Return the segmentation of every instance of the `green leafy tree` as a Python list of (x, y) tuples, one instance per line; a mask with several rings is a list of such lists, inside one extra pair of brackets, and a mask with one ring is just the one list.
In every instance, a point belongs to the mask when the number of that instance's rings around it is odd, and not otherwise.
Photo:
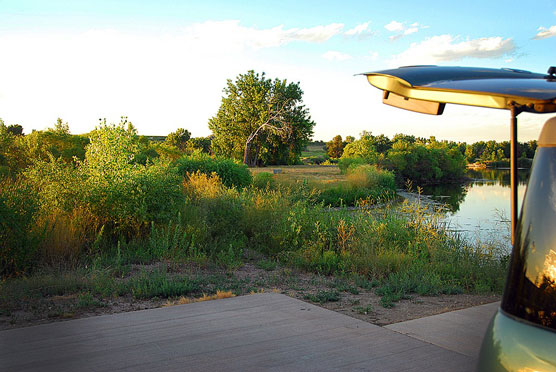
[(23, 128), (21, 125), (17, 124), (12, 124), (14, 125), (10, 125), (7, 127), (7, 131), (13, 134), (18, 136), (22, 136), (23, 134)]
[(217, 154), (241, 160), (249, 166), (255, 166), (261, 162), (265, 164), (280, 163), (292, 164), (298, 161), (302, 149), (311, 136), (314, 123), (310, 118), (308, 110), (302, 103), (303, 92), (298, 83), (289, 83), (285, 80), (273, 80), (266, 78), (264, 73), (260, 74), (251, 70), (245, 74), (241, 74), (233, 81), (228, 79), (218, 114), (209, 120), (209, 127), (213, 133), (212, 150)]
[(90, 135), (90, 142), (87, 148), (85, 159), (85, 163), (89, 176), (100, 179), (111, 180), (114, 178), (125, 178), (131, 169), (130, 164), (133, 163), (134, 157), (138, 151), (137, 136), (134, 130), (128, 126), (126, 130), (127, 119), (122, 118), (122, 120), (118, 125), (114, 124), (106, 124), (106, 119), (102, 119), (100, 124)]
[(13, 132), (8, 129), (12, 126), (6, 126), (0, 118), (0, 177), (10, 175), (15, 175), (29, 164), (28, 158), (25, 154), (23, 144), (24, 136), (14, 134)]
[(212, 136), (207, 136), (209, 137), (198, 137), (190, 138), (187, 143), (187, 147), (189, 152), (193, 153), (193, 152), (197, 151), (209, 154), (211, 153), (211, 148)]
[(177, 130), (169, 134), (166, 138), (165, 142), (170, 145), (175, 147), (184, 152), (187, 147), (187, 142), (191, 137), (191, 133), (187, 130), (182, 128), (178, 128)]
[(378, 154), (374, 146), (372, 136), (368, 133), (363, 133), (362, 137), (358, 140), (353, 141), (353, 142), (346, 145), (343, 152), (342, 158), (360, 158), (364, 159), (367, 163), (372, 164), (376, 163), (378, 156)]
[(57, 118), (57, 121), (54, 127), (55, 128), (50, 128), (49, 131), (62, 135), (66, 134), (70, 134), (69, 128), (69, 124), (66, 122), (67, 123), (63, 123), (63, 121), (61, 118)]
[(431, 139), (428, 144), (418, 141), (412, 143), (404, 140), (400, 140), (394, 143), (391, 150), (388, 151), (387, 158), (388, 168), (394, 171), (400, 182), (410, 179), (418, 185), (430, 183), (438, 183), (461, 179), (464, 173), (466, 164), (464, 156), (457, 147), (450, 148), (447, 144)]
[(343, 153), (344, 148), (346, 144), (342, 139), (341, 135), (337, 135), (330, 141), (326, 143), (326, 149), (327, 153), (330, 158), (334, 158), (336, 159), (341, 157)]

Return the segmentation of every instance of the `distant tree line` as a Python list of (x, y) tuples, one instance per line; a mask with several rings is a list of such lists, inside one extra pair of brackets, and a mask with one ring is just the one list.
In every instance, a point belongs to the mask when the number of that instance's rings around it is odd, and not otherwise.
[[(509, 141), (498, 142), (494, 141), (481, 141), (471, 144), (463, 142), (447, 141), (439, 141), (433, 136), (425, 138), (402, 134), (397, 134), (391, 139), (384, 135), (374, 135), (370, 132), (364, 131), (358, 141), (349, 135), (344, 141), (340, 135), (336, 136), (324, 146), (327, 156), (334, 161), (338, 161), (340, 168), (345, 172), (351, 166), (361, 163), (375, 164), (380, 167), (394, 172), (399, 182), (410, 180), (418, 184), (451, 182), (463, 178), (466, 164), (473, 163), (481, 163), (494, 166), (508, 166), (510, 154), (510, 145)], [(518, 144), (518, 166), (529, 166), (538, 144), (534, 140)]]
[[(364, 131), (362, 137), (380, 153), (385, 153), (393, 147), (393, 144), (402, 139), (410, 143), (426, 143), (431, 141), (438, 142), (449, 148), (457, 148), (464, 156), (467, 163), (480, 163), (499, 162), (510, 158), (510, 141), (497, 142), (493, 140), (489, 141), (480, 141), (470, 144), (464, 142), (444, 141), (436, 141), (435, 137), (426, 138), (397, 134), (391, 139), (383, 134), (376, 136)], [(330, 141), (326, 143), (324, 149), (329, 157), (333, 159), (338, 159), (342, 157), (345, 147), (354, 141), (354, 137), (348, 136), (343, 141), (341, 135), (337, 135)], [(518, 158), (529, 159), (533, 159), (537, 146), (537, 140), (530, 140), (530, 141), (518, 143)]]

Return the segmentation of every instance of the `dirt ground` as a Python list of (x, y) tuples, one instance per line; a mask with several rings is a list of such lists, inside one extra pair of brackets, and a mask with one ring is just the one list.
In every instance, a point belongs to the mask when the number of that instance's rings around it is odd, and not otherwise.
[[(423, 296), (413, 295), (396, 303), (390, 308), (383, 307), (380, 303), (380, 297), (374, 293), (374, 288), (364, 289), (353, 284), (353, 282), (277, 267), (265, 270), (254, 263), (247, 263), (229, 275), (250, 284), (250, 289), (243, 291), (242, 296), (255, 292), (277, 292), (377, 325), (386, 325), (501, 300), (499, 295), (472, 295), (466, 294), (431, 296)], [(61, 296), (53, 296), (22, 305), (20, 309), (11, 312), (8, 316), (0, 313), (0, 330), (23, 327), (72, 319), (168, 306), (174, 301), (167, 299), (138, 300), (129, 295), (111, 298), (94, 299), (96, 305), (76, 309), (77, 294)], [(185, 265), (181, 270), (177, 270), (177, 275), (210, 275), (218, 273), (215, 268), (192, 268)], [(330, 301), (325, 300), (317, 301), (318, 294), (337, 293), (336, 297)]]
[[(298, 280), (296, 289), (289, 288), (287, 280), (283, 285), (279, 285), (271, 289), (300, 300), (304, 301), (377, 325), (386, 325), (470, 307), (500, 301), (500, 295), (473, 295), (465, 294), (430, 296), (422, 296), (414, 295), (395, 303), (393, 308), (385, 308), (380, 303), (380, 297), (374, 293), (374, 289), (367, 290), (357, 287), (358, 294), (347, 291), (340, 292), (339, 300), (321, 303), (311, 301), (306, 298), (307, 294), (314, 294), (320, 291), (330, 291), (332, 281), (320, 278), (315, 280), (316, 275), (304, 273), (296, 273), (295, 275)], [(265, 274), (252, 265), (245, 265), (238, 273), (239, 275), (260, 276)], [(299, 288), (305, 288), (304, 292), (297, 289)]]

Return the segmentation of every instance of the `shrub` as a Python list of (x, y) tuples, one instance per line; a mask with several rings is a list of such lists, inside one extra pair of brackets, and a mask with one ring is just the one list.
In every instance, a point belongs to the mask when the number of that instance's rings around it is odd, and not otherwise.
[(273, 174), (268, 172), (261, 172), (257, 174), (256, 174), (253, 181), (253, 186), (260, 189), (273, 188), (277, 185), (273, 177)]
[(43, 231), (35, 223), (38, 207), (37, 192), (28, 184), (20, 181), (16, 182), (9, 180), (0, 181), (0, 277), (22, 274), (32, 268), (37, 258), (38, 249), (39, 243), (43, 235)]
[(394, 171), (400, 182), (402, 182), (408, 179), (417, 184), (427, 184), (453, 181), (454, 180), (459, 180), (464, 176), (466, 162), (464, 156), (455, 148), (450, 149), (447, 145), (436, 142), (435, 143), (426, 145), (421, 143), (409, 143), (402, 141), (397, 141), (388, 152), (386, 161), (389, 169)]
[(385, 170), (381, 170), (372, 165), (361, 165), (354, 167), (353, 164), (348, 170), (347, 180), (349, 184), (355, 187), (364, 188), (374, 188), (378, 186), (386, 188), (386, 189), (395, 190), (395, 178), (392, 172)]
[(341, 173), (345, 174), (347, 173), (349, 168), (353, 168), (361, 165), (370, 164), (365, 159), (358, 157), (343, 157), (338, 160), (338, 166), (340, 169)]
[(194, 173), (198, 171), (208, 175), (215, 173), (218, 175), (224, 185), (228, 187), (232, 187), (241, 188), (249, 186), (252, 182), (252, 176), (247, 166), (231, 159), (210, 157), (210, 155), (199, 153), (189, 156), (184, 156), (175, 162), (175, 166), (179, 174), (183, 176)]

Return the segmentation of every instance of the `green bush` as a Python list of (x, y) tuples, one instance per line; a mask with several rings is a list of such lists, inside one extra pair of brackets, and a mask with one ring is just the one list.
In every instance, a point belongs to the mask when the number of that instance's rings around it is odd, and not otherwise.
[(40, 241), (44, 234), (44, 230), (35, 224), (38, 207), (37, 192), (29, 185), (22, 182), (14, 182), (10, 180), (5, 180), (0, 183), (0, 277), (23, 274), (33, 267), (38, 257), (38, 249)]
[(136, 165), (129, 170), (125, 177), (88, 178), (85, 184), (84, 201), (103, 224), (114, 228), (114, 232), (128, 234), (139, 231), (153, 221), (157, 223), (167, 222), (176, 216), (181, 210), (185, 200), (181, 186), (181, 178), (174, 172), (170, 171), (162, 164), (157, 164), (147, 167)]
[(358, 165), (352, 164), (348, 169), (347, 179), (349, 184), (354, 187), (363, 188), (371, 188), (382, 187), (394, 191), (395, 189), (395, 178), (392, 172), (385, 170), (381, 170), (372, 165)]
[(175, 218), (183, 206), (185, 199), (181, 186), (182, 179), (176, 171), (168, 168), (168, 163), (158, 160), (146, 166), (133, 162), (134, 154), (137, 149), (135, 142), (136, 136), (133, 131), (127, 130), (121, 125), (100, 125), (93, 133), (85, 155), (85, 160), (73, 166), (51, 156), (49, 161), (37, 160), (25, 173), (26, 179), (35, 186), (40, 197), (40, 212), (44, 217), (54, 213), (71, 215), (75, 209), (84, 209), (90, 212), (95, 224), (106, 227), (106, 236), (116, 239), (122, 234), (129, 236), (148, 229), (149, 222), (163, 223)]
[(175, 162), (175, 166), (179, 174), (183, 176), (194, 173), (198, 171), (208, 175), (215, 173), (219, 176), (223, 184), (228, 187), (243, 188), (249, 186), (252, 182), (252, 176), (247, 166), (231, 159), (223, 158), (215, 158), (206, 154), (199, 153), (189, 156), (184, 156)]
[(338, 160), (338, 167), (339, 167), (342, 174), (346, 174), (348, 173), (348, 169), (356, 167), (361, 165), (370, 164), (365, 159), (358, 157), (343, 157)]
[[(395, 197), (395, 178), (393, 173), (389, 171), (376, 169), (376, 166), (356, 162), (352, 162), (348, 168), (347, 183), (340, 183), (334, 186), (325, 188), (320, 194), (318, 200), (328, 206), (355, 206), (358, 202), (365, 201), (366, 204), (372, 204), (383, 201), (390, 200)], [(347, 158), (339, 160), (353, 160), (358, 158)]]
[(273, 177), (273, 174), (268, 172), (261, 172), (256, 174), (253, 180), (253, 186), (259, 189), (274, 188), (275, 188), (276, 184), (276, 182)]
[(444, 144), (436, 142), (427, 145), (420, 143), (409, 143), (402, 141), (397, 141), (388, 152), (386, 160), (389, 169), (393, 170), (401, 183), (408, 179), (419, 185), (427, 184), (431, 184), (461, 180), (464, 174), (466, 163), (465, 158), (461, 152), (455, 148), (450, 148)]

